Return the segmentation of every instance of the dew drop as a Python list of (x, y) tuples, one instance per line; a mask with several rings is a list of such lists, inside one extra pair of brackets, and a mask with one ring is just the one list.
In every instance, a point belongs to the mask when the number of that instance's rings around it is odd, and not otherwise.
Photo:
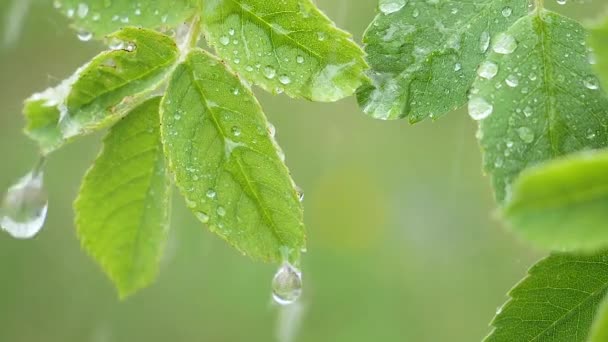
[(286, 75), (281, 75), (280, 77), (279, 75), (279, 80), (283, 85), (287, 85), (291, 83), (291, 79)]
[(483, 54), (484, 53), (488, 50), (490, 43), (490, 36), (488, 32), (487, 31), (483, 31), (480, 37), (480, 50)]
[(226, 215), (226, 211), (224, 207), (220, 206), (217, 209), (217, 214), (222, 217)]
[(299, 64), (303, 64), (304, 62), (304, 57), (302, 56), (297, 56), (296, 58), (296, 62)]
[(89, 11), (89, 9), (88, 5), (84, 3), (80, 3), (77, 8), (76, 13), (79, 18), (85, 18), (87, 15)]
[(272, 297), (275, 302), (280, 305), (290, 305), (297, 301), (302, 292), (302, 277), (301, 272), (288, 262), (283, 263), (274, 276), (272, 282)]
[(599, 89), (599, 82), (595, 76), (590, 76), (584, 79), (584, 83), (585, 87), (591, 90), (595, 90)]
[(209, 221), (209, 215), (206, 214), (206, 213), (199, 211), (195, 213), (195, 216), (203, 223), (208, 223)]
[(216, 191), (214, 189), (210, 189), (206, 192), (206, 196), (211, 199), (212, 199), (216, 197)]
[(379, 6), (380, 11), (384, 14), (390, 14), (398, 11), (402, 9), (406, 4), (406, 0), (381, 0)]
[(514, 88), (518, 86), (519, 84), (519, 80), (517, 76), (513, 74), (511, 74), (505, 79), (505, 83), (510, 87)]
[(241, 135), (241, 129), (237, 126), (233, 126), (231, 130), (232, 134), (237, 137)]
[(19, 239), (28, 239), (34, 237), (42, 228), (46, 219), (48, 207), (48, 199), (43, 182), (43, 173), (42, 169), (44, 162), (42, 158), (37, 167), (9, 188), (3, 200), (0, 212), (0, 227), (13, 237)]
[(517, 43), (514, 37), (506, 33), (500, 33), (496, 38), (493, 45), (493, 49), (496, 53), (505, 54), (511, 54), (517, 47)]
[(267, 79), (273, 79), (276, 75), (276, 70), (271, 66), (266, 66), (263, 71), (264, 75)]
[(484, 61), (479, 67), (477, 71), (477, 74), (481, 77), (488, 79), (491, 79), (495, 77), (498, 72), (498, 65), (490, 61)]
[(493, 106), (481, 97), (477, 96), (472, 98), (471, 98), (468, 104), (468, 110), (470, 117), (477, 121), (484, 119), (491, 115), (493, 111)]
[(504, 17), (506, 18), (510, 17), (513, 11), (512, 8), (507, 6), (508, 7), (504, 7), (501, 12)]
[(83, 42), (89, 41), (92, 39), (93, 35), (91, 32), (87, 31), (78, 31), (77, 34), (77, 36), (80, 41), (85, 41)]
[(530, 128), (526, 127), (521, 127), (517, 129), (517, 132), (520, 138), (520, 139), (526, 143), (532, 143), (534, 140), (534, 133)]
[(222, 36), (219, 38), (219, 42), (223, 45), (225, 46), (229, 44), (230, 42), (230, 38), (226, 36)]

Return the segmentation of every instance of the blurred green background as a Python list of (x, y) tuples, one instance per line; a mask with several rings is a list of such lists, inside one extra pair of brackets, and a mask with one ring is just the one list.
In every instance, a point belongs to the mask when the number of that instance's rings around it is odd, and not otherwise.
[[(482, 175), (480, 154), (474, 135), (476, 127), (464, 111), (454, 112), (435, 122), (428, 121), (411, 127), (406, 121), (382, 122), (368, 118), (358, 110), (354, 97), (334, 104), (316, 104), (258, 93), (268, 116), (276, 126), (291, 172), (306, 194), (305, 204), (309, 243), (303, 263), (305, 291), (299, 306), (281, 309), (271, 304), (270, 281), (277, 265), (256, 264), (242, 257), (190, 216), (181, 198), (175, 197), (171, 233), (157, 283), (122, 302), (98, 266), (80, 248), (73, 225), (72, 205), (82, 176), (99, 149), (101, 134), (85, 138), (53, 155), (48, 165), (46, 179), (50, 196), (50, 210), (46, 227), (34, 240), (18, 241), (0, 233), (0, 342), (9, 342), (270, 341), (478, 341), (489, 331), (488, 324), (509, 288), (525, 275), (526, 269), (544, 253), (530, 250), (504, 229), (497, 217), (488, 178)], [(9, 10), (14, 4), (12, 0), (0, 0), (0, 156), (0, 189), (6, 188), (34, 165), (37, 147), (20, 133), (24, 122), (20, 114), (22, 101), (33, 92), (56, 84), (103, 48), (98, 42), (79, 42), (65, 19), (53, 10), (50, 0), (14, 0), (31, 6), (24, 18), (23, 29), (13, 42), (6, 25), (17, 17)], [(376, 0), (316, 0), (317, 4), (342, 27), (353, 32), (358, 42), (374, 15)], [(549, 5), (572, 17), (589, 18), (603, 6), (601, 0), (558, 6), (551, 0)]]

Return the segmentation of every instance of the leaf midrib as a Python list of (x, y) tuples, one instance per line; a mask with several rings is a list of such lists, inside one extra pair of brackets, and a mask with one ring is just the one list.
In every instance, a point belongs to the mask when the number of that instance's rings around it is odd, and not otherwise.
[[(242, 176), (246, 179), (247, 186), (255, 198), (254, 202), (256, 203), (257, 207), (261, 210), (266, 221), (271, 228), (270, 231), (280, 244), (285, 245), (285, 242), (278, 233), (278, 228), (271, 216), (263, 205), (259, 195), (249, 178), (246, 172), (244, 172), (243, 166), (239, 158), (234, 157)], [(209, 113), (212, 120), (219, 134), (223, 140), (224, 145), (227, 138), (228, 140), (228, 136), (221, 126), (213, 109), (208, 103), (204, 92), (197, 81), (190, 63), (187, 62), (183, 65), (187, 65), (191, 79), (203, 101), (205, 107)]]

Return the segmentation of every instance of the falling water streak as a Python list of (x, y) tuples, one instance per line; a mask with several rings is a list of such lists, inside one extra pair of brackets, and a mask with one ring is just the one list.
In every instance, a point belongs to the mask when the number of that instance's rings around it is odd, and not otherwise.
[(306, 310), (304, 304), (298, 302), (287, 306), (280, 306), (278, 312), (276, 330), (276, 338), (278, 342), (294, 342), (300, 330)]
[(25, 22), (25, 18), (30, 8), (31, 0), (13, 0), (13, 1), (10, 7), (6, 12), (5, 17), (5, 22), (3, 42), (3, 47), (8, 47), (15, 43), (19, 37), (23, 28)]

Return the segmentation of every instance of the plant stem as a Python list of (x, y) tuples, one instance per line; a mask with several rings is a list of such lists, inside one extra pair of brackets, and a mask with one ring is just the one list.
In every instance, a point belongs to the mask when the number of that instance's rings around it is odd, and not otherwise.
[(534, 0), (535, 8), (536, 11), (539, 11), (544, 8), (544, 0)]

